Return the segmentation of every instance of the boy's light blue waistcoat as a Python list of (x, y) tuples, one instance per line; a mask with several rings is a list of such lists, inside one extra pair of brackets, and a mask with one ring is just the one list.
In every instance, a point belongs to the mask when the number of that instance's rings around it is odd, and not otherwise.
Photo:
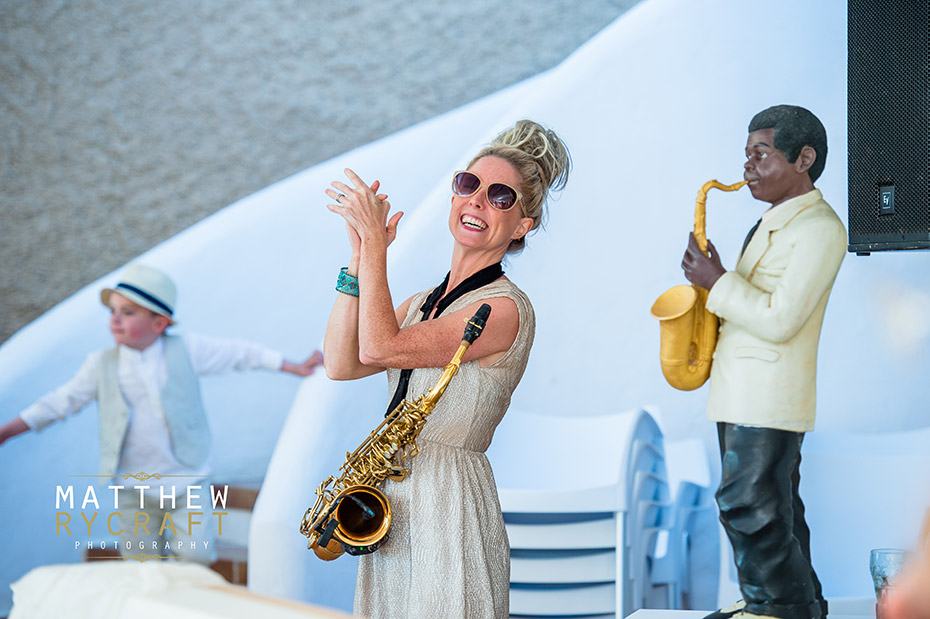
[[(173, 453), (180, 463), (192, 467), (200, 466), (206, 459), (210, 449), (211, 435), (206, 415), (203, 408), (198, 377), (195, 373), (186, 349), (180, 337), (163, 335), (164, 354), (167, 372), (167, 379), (161, 394), (161, 401), (169, 431)], [(110, 476), (115, 475), (130, 420), (129, 408), (119, 389), (118, 378), (118, 349), (114, 348), (104, 352), (98, 369), (97, 380), (97, 399), (99, 411), (100, 460), (100, 474)], [(159, 471), (144, 471), (151, 474)]]

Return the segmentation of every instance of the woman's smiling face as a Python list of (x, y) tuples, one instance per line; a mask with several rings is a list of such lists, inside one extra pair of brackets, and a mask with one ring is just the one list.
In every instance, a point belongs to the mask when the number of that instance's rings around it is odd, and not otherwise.
[(481, 187), (472, 195), (465, 197), (452, 194), (449, 227), (457, 243), (467, 247), (491, 249), (503, 248), (504, 253), (512, 240), (523, 236), (531, 229), (533, 220), (523, 216), (522, 209), (519, 203), (507, 211), (498, 210), (488, 203), (486, 190), (489, 184), (503, 183), (520, 191), (522, 180), (515, 167), (504, 159), (492, 155), (477, 160), (468, 170), (479, 176), (482, 182)]

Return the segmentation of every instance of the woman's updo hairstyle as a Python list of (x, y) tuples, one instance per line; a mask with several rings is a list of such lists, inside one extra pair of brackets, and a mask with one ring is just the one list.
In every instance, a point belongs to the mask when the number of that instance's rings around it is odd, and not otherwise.
[[(469, 164), (469, 168), (478, 160), (488, 156), (494, 156), (508, 161), (518, 172), (522, 179), (520, 190), (523, 196), (524, 215), (533, 219), (532, 230), (544, 225), (546, 217), (546, 199), (550, 190), (560, 190), (566, 185), (571, 165), (571, 158), (567, 147), (555, 132), (529, 120), (520, 120), (511, 128), (498, 135), (491, 143), (477, 154)], [(507, 253), (519, 253), (525, 246), (525, 236), (512, 241)]]

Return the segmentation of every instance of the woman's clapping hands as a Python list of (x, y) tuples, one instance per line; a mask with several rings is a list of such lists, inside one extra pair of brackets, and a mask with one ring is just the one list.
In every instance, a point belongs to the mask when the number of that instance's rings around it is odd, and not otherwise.
[(391, 206), (386, 194), (378, 193), (380, 182), (376, 180), (369, 186), (353, 170), (346, 168), (345, 173), (352, 186), (337, 180), (331, 183), (333, 188), (324, 191), (336, 204), (326, 204), (329, 210), (340, 215), (346, 220), (350, 243), (354, 252), (358, 252), (362, 242), (383, 243), (386, 248), (396, 237), (398, 223), (403, 215), (400, 210), (388, 219)]

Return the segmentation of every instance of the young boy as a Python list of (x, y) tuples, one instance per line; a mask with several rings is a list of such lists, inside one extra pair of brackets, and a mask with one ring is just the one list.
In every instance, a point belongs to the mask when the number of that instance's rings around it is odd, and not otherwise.
[[(97, 400), (100, 418), (100, 476), (112, 477), (112, 484), (127, 487), (119, 495), (120, 523), (120, 550), (125, 554), (164, 555), (165, 537), (159, 534), (167, 511), (175, 527), (170, 546), (172, 554), (209, 563), (216, 559), (212, 539), (217, 527), (209, 518), (210, 509), (203, 509), (197, 525), (188, 527), (187, 486), (201, 486), (200, 503), (209, 508), (209, 484), (203, 480), (209, 474), (210, 432), (200, 395), (198, 376), (261, 368), (309, 376), (323, 360), (318, 350), (300, 365), (282, 358), (282, 354), (248, 342), (191, 335), (180, 337), (165, 334), (172, 324), (177, 291), (171, 279), (159, 270), (143, 265), (128, 266), (116, 287), (101, 290), (101, 300), (111, 311), (109, 325), (116, 347), (91, 353), (72, 380), (39, 399), (14, 419), (0, 427), (0, 443), (29, 430), (37, 431)], [(161, 494), (170, 495), (171, 486), (180, 487), (175, 500), (161, 503)], [(137, 512), (149, 516), (145, 527), (136, 527)], [(134, 486), (146, 486), (143, 504)], [(135, 476), (141, 473), (158, 477)]]
[(826, 303), (847, 247), (844, 225), (813, 184), (823, 170), (827, 151), (826, 134), (821, 122), (805, 108), (782, 105), (766, 109), (755, 116), (749, 125), (744, 176), (755, 199), (771, 204), (748, 235), (734, 271), (725, 271), (714, 246), (709, 243), (710, 257), (703, 255), (692, 235), (681, 266), (690, 282), (710, 290), (705, 307), (720, 318), (721, 325), (711, 372), (707, 415), (718, 424), (723, 473), (717, 496), (720, 518), (733, 547), (743, 601), (709, 615), (713, 619), (775, 617), (782, 619), (819, 619), (827, 614), (827, 605), (810, 559), (809, 533), (798, 489), (801, 444), (805, 433), (814, 428), (817, 351)]

